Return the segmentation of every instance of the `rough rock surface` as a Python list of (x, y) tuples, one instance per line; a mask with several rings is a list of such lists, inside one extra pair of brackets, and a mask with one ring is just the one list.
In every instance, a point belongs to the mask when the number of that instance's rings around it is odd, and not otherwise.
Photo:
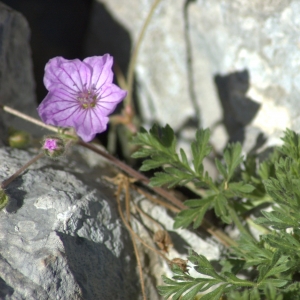
[[(33, 299), (82, 299), (86, 300), (93, 299), (105, 300), (110, 299), (141, 299), (139, 279), (131, 240), (118, 215), (114, 193), (117, 187), (103, 180), (103, 175), (111, 177), (115, 174), (115, 170), (107, 165), (103, 160), (89, 151), (75, 147), (64, 159), (53, 161), (47, 158), (41, 159), (8, 186), (6, 192), (10, 198), (8, 206), (0, 212), (0, 299), (10, 300)], [(178, 258), (186, 259), (190, 248), (204, 255), (209, 259), (219, 259), (222, 246), (204, 233), (198, 233), (187, 230), (173, 230), (173, 218), (165, 208), (152, 202), (133, 190), (131, 194), (132, 206), (132, 226), (137, 235), (154, 248), (153, 235), (157, 230), (168, 230), (174, 245), (167, 256), (169, 259)], [(143, 275), (148, 299), (163, 299), (159, 295), (156, 287), (163, 284), (161, 275), (172, 276), (167, 262), (137, 241), (143, 271)], [(0, 148), (0, 181), (9, 176), (37, 153), (33, 150), (28, 152), (9, 148)], [(136, 211), (137, 204), (150, 218)]]
[[(0, 2), (0, 103), (14, 108), (22, 112), (35, 117), (37, 116), (34, 91), (35, 85), (33, 77), (31, 54), (30, 45), (29, 47), (30, 32), (28, 24), (25, 18), (19, 13), (11, 9)], [(4, 112), (0, 111), (0, 120), (5, 122), (6, 126), (12, 126), (16, 128), (31, 131), (31, 133), (39, 133), (37, 127), (29, 123)]]
[[(298, 131), (300, 124), (298, 98), (300, 86), (299, 71), (300, 64), (299, 55), (299, 24), (300, 2), (296, 0), (270, 0), (266, 1), (230, 0), (182, 0), (178, 1), (166, 0), (159, 3), (141, 46), (136, 68), (139, 108), (146, 123), (151, 123), (156, 120), (163, 124), (168, 123), (177, 130), (184, 130), (186, 125), (208, 127), (214, 127), (214, 142), (217, 146), (224, 143), (228, 137), (235, 140), (247, 139), (247, 134), (253, 134), (249, 140), (258, 139), (261, 131), (269, 135), (279, 136), (286, 126)], [(112, 18), (127, 30), (133, 41), (136, 40), (153, 0), (138, 1), (106, 0), (96, 0), (111, 14)], [(91, 26), (101, 26), (101, 21), (96, 11)], [(98, 37), (91, 36), (92, 43), (100, 45)], [(222, 121), (225, 126), (217, 125), (218, 121)], [(249, 126), (254, 128), (248, 131), (244, 129)], [(110, 34), (113, 41), (114, 35)]]
[[(54, 161), (44, 158), (40, 160), (8, 186), (6, 191), (10, 198), (8, 206), (0, 212), (0, 299), (10, 300), (33, 299), (71, 299), (98, 300), (117, 299), (139, 299), (139, 285), (136, 270), (136, 264), (130, 239), (126, 230), (120, 220), (117, 211), (113, 188), (100, 178), (104, 171), (109, 177), (109, 168), (94, 155), (87, 154), (86, 151), (77, 149), (61, 160)], [(0, 175), (2, 180), (10, 175), (34, 155), (36, 151), (27, 152), (8, 148), (0, 148)]]

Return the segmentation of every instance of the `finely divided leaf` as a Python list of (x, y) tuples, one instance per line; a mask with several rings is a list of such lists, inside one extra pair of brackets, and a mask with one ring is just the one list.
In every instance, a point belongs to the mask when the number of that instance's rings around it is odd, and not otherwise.
[(193, 158), (193, 162), (194, 168), (196, 172), (199, 176), (202, 176), (203, 172), (203, 167), (202, 163), (204, 158), (205, 157), (209, 154), (211, 150), (211, 146), (209, 145), (210, 131), (209, 129), (201, 129), (196, 132), (196, 139), (193, 143), (192, 141), (191, 147)]
[(240, 143), (235, 143), (237, 144), (229, 144), (227, 148), (225, 149), (224, 154), (224, 159), (226, 163), (227, 167), (227, 170), (228, 174), (226, 180), (229, 181), (231, 177), (232, 177), (235, 170), (240, 164), (243, 160), (243, 157), (241, 156), (242, 148)]
[(144, 160), (140, 169), (142, 171), (148, 171), (154, 169), (160, 168), (161, 167), (169, 161), (169, 157), (163, 154), (159, 155), (157, 155), (152, 157), (152, 159), (148, 159)]
[(229, 184), (229, 189), (236, 192), (241, 193), (246, 193), (244, 194), (250, 193), (256, 188), (252, 185), (243, 183), (244, 182), (234, 182)]
[(214, 195), (206, 198), (200, 199), (193, 199), (185, 201), (184, 204), (191, 208), (182, 211), (178, 213), (175, 219), (174, 226), (173, 224), (174, 229), (181, 228), (185, 228), (189, 226), (192, 222), (194, 222), (193, 227), (195, 229), (199, 227), (202, 223), (203, 218), (206, 212), (209, 208), (214, 200)]
[(201, 300), (220, 300), (221, 295), (222, 295), (224, 290), (226, 287), (226, 285), (222, 285), (218, 287), (218, 288), (211, 292), (201, 297)]
[(154, 173), (154, 178), (153, 176), (150, 180), (150, 186), (161, 186), (165, 184), (167, 184), (169, 189), (177, 185), (184, 185), (189, 182), (193, 180), (194, 178), (193, 174), (189, 174), (188, 172), (180, 170), (181, 169), (170, 167), (168, 167), (164, 169), (165, 173), (162, 172), (158, 172)]
[(288, 129), (286, 129), (284, 137), (282, 139), (284, 142), (285, 143), (281, 146), (280, 151), (286, 155), (292, 158), (296, 161), (298, 161), (300, 157), (300, 136), (296, 133), (295, 132)]
[(223, 178), (227, 178), (228, 176), (227, 170), (226, 169), (222, 163), (216, 158), (215, 161), (216, 166), (218, 170), (223, 177)]
[(297, 221), (289, 215), (275, 211), (269, 212), (262, 211), (261, 213), (263, 214), (265, 218), (257, 218), (254, 223), (261, 224), (267, 226), (271, 226), (275, 229), (284, 229), (291, 228), (289, 227), (295, 228), (299, 227), (299, 221)]
[(214, 204), (214, 208), (216, 215), (222, 219), (223, 221), (224, 222), (228, 224), (232, 222), (228, 209), (228, 201), (225, 196), (221, 193), (220, 193), (216, 196)]

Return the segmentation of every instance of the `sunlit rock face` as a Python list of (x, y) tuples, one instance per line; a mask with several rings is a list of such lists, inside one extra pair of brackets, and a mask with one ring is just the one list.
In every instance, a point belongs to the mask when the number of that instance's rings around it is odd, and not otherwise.
[[(258, 132), (278, 137), (287, 126), (297, 131), (300, 125), (298, 97), (300, 88), (299, 67), (299, 23), (300, 3), (296, 0), (247, 1), (247, 0), (178, 1), (166, 0), (158, 4), (141, 45), (135, 70), (136, 74), (139, 109), (146, 124), (151, 124), (154, 120), (163, 124), (168, 123), (180, 134), (189, 128), (200, 126), (213, 128), (213, 141), (217, 148), (222, 148), (227, 139), (246, 141), (248, 132)], [(100, 17), (105, 9), (110, 16), (115, 27), (124, 29), (135, 43), (153, 2), (149, 0), (141, 1), (99, 0), (95, 3), (90, 25), (90, 34), (87, 51), (94, 51), (103, 39), (104, 34), (99, 27), (104, 26)], [(110, 45), (112, 49), (117, 49), (112, 36)], [(256, 129), (246, 130), (245, 127), (252, 127)], [(118, 39), (120, 48), (123, 40)], [(249, 138), (257, 140), (255, 135)], [(217, 124), (223, 120), (223, 125)], [(96, 29), (98, 25), (98, 36)]]

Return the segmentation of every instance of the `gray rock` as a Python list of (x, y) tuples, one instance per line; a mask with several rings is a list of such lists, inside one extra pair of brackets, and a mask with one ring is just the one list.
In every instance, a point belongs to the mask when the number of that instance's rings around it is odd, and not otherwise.
[[(145, 124), (150, 124), (156, 120), (163, 125), (168, 122), (176, 131), (182, 131), (190, 120), (194, 120), (194, 128), (201, 126), (213, 128), (213, 142), (217, 148), (230, 138), (235, 139), (238, 133), (245, 127), (252, 126), (266, 134), (278, 137), (286, 127), (296, 130), (300, 127), (300, 108), (298, 102), (299, 86), (299, 24), (300, 2), (296, 0), (271, 0), (267, 1), (229, 0), (194, 1), (186, 0), (176, 1), (160, 1), (145, 35), (138, 57), (136, 69), (137, 89), (139, 107)], [(126, 29), (135, 43), (153, 0), (138, 1), (106, 0), (98, 0), (95, 2), (103, 4), (114, 20)], [(102, 26), (99, 15), (95, 9), (91, 30)], [(89, 45), (100, 46), (99, 36), (91, 35), (89, 39)], [(113, 41), (115, 37), (111, 32), (110, 36)], [(248, 139), (244, 135), (241, 141)]]
[[(30, 30), (26, 19), (19, 13), (11, 9), (0, 2), (0, 103), (14, 108), (33, 117), (37, 117), (35, 97), (34, 91), (35, 87), (32, 68), (31, 52), (29, 44), (30, 34)], [(4, 112), (0, 111), (0, 120), (7, 126), (12, 126), (18, 129), (26, 130), (32, 133), (39, 134), (40, 130), (35, 126), (29, 123)], [(3, 138), (4, 133), (0, 135)]]
[[(127, 232), (119, 218), (114, 195), (114, 188), (100, 178), (102, 174), (108, 175), (114, 171), (102, 162), (100, 157), (75, 147), (69, 155), (61, 160), (54, 161), (44, 158), (40, 160), (14, 181), (5, 190), (11, 199), (6, 209), (0, 212), (0, 298), (8, 300), (35, 299), (86, 299), (139, 299), (139, 281), (136, 271), (136, 264), (130, 239)], [(10, 175), (34, 155), (36, 151), (27, 152), (8, 148), (0, 148), (0, 174), (2, 180)]]
[[(141, 299), (141, 295), (135, 258), (130, 237), (119, 217), (114, 193), (117, 187), (102, 179), (103, 175), (111, 177), (115, 175), (115, 170), (96, 154), (78, 147), (73, 147), (65, 158), (53, 161), (47, 158), (40, 159), (5, 189), (10, 198), (8, 206), (0, 212), (0, 299), (10, 300), (33, 299), (82, 299), (86, 300), (93, 299), (105, 300), (110, 299)], [(184, 229), (173, 231), (173, 218), (165, 208), (152, 202), (133, 190), (131, 194), (132, 204), (132, 227), (138, 236), (155, 249), (153, 234), (160, 229), (168, 230), (174, 245), (169, 249), (168, 259), (178, 258), (187, 259), (189, 247), (205, 255), (209, 259), (219, 259), (222, 245), (205, 234)], [(136, 239), (143, 270), (143, 278), (148, 299), (162, 299), (157, 290), (157, 285), (163, 285), (161, 274), (172, 276), (169, 266), (158, 254), (146, 248)], [(0, 148), (0, 181), (9, 176), (37, 153), (33, 150), (25, 151), (7, 148)], [(136, 205), (140, 207), (150, 218), (137, 212)], [(194, 272), (193, 276), (200, 275)]]

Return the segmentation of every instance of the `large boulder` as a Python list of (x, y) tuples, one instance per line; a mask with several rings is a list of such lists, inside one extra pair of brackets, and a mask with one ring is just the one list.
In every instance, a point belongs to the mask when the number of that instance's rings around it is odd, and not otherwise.
[[(249, 148), (256, 146), (261, 133), (278, 137), (286, 127), (298, 130), (300, 125), (298, 98), (300, 86), (299, 69), (300, 65), (299, 54), (299, 23), (300, 3), (296, 0), (271, 0), (267, 1), (229, 0), (192, 1), (184, 0), (167, 0), (159, 2), (141, 45), (136, 67), (137, 92), (140, 111), (146, 125), (158, 120), (162, 124), (169, 123), (176, 131), (181, 131), (186, 127), (213, 127), (213, 141), (217, 146), (228, 140), (247, 140), (247, 134), (253, 135)], [(102, 21), (100, 17), (104, 9), (111, 15), (111, 19), (121, 27), (125, 28), (134, 44), (154, 1), (95, 0), (94, 14), (91, 19), (91, 31), (104, 26), (110, 29), (110, 23)], [(109, 43), (112, 52), (121, 52), (118, 48), (124, 46), (121, 39), (116, 39), (112, 32), (104, 38), (115, 42)], [(104, 33), (100, 36), (90, 35), (87, 45), (94, 45), (94, 49), (101, 49)]]
[[(69, 152), (67, 157), (61, 160), (54, 161), (44, 158), (33, 165), (5, 189), (10, 199), (8, 206), (0, 212), (0, 299), (59, 299), (63, 300), (76, 299), (92, 300), (97, 299), (139, 299), (140, 290), (138, 276), (136, 272), (136, 264), (131, 242), (127, 232), (119, 218), (114, 193), (115, 188), (101, 179), (101, 174), (109, 175), (114, 173), (97, 155), (78, 149)], [(9, 176), (34, 155), (37, 151), (24, 151), (7, 148), (0, 148), (0, 172), (1, 180)]]

